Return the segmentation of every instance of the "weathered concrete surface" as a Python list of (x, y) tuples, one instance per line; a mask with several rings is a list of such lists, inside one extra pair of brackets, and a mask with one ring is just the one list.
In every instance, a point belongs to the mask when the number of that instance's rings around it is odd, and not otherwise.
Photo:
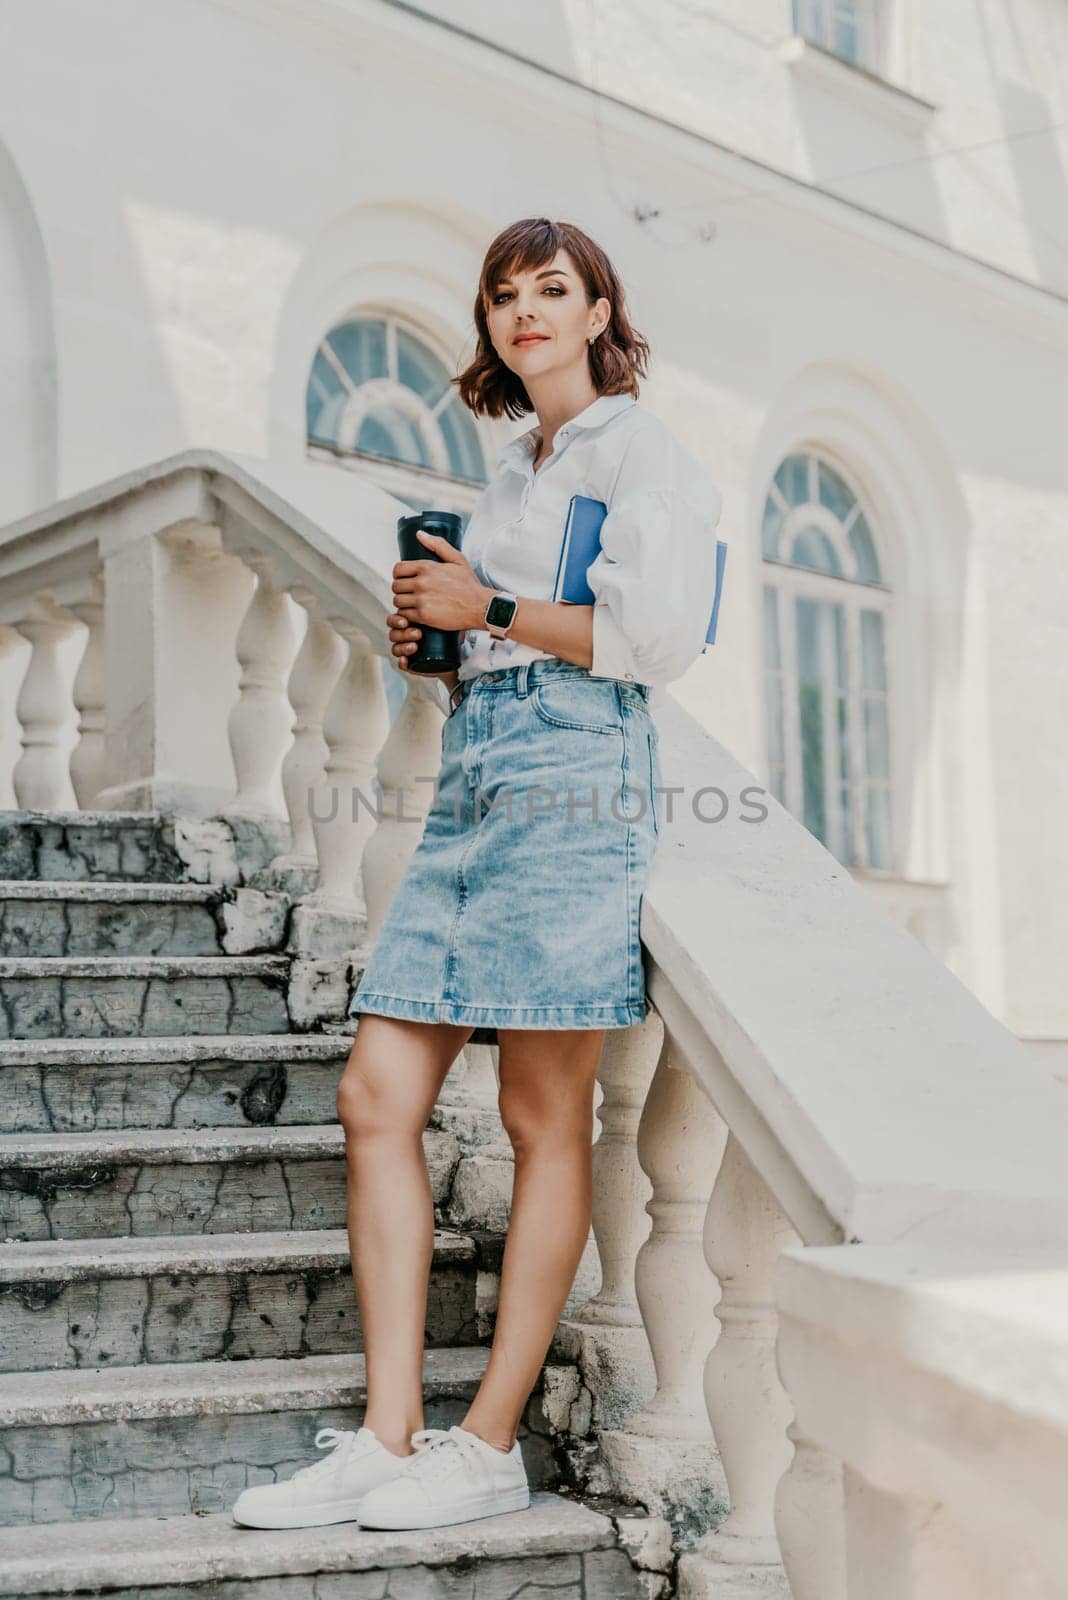
[(186, 876), (181, 859), (173, 846), (168, 823), (160, 813), (83, 812), (63, 813), (16, 811), (0, 815), (0, 879), (86, 880), (90, 879), (175, 882)]
[[(127, 1238), (6, 1245), (0, 1253), (0, 1370), (10, 1372), (75, 1367), (337, 1353), (363, 1348), (345, 1231), (321, 1229), (310, 1232), (183, 1236), (160, 1240)], [(475, 1297), (480, 1247), (473, 1238), (437, 1232), (428, 1294), (425, 1333), (427, 1345), (479, 1344)]]
[[(69, 1374), (50, 1373), (0, 1380), (0, 1420), (6, 1449), (0, 1468), (0, 1523), (7, 1525), (228, 1510), (243, 1487), (279, 1480), (322, 1457), (313, 1444), (317, 1427), (356, 1428), (362, 1423), (367, 1396), (363, 1356), (347, 1354), (301, 1361), (247, 1361)], [(488, 1351), (465, 1348), (427, 1352), (424, 1390), (426, 1427), (447, 1427), (463, 1419), (485, 1368)], [(549, 1425), (537, 1390), (529, 1399), (519, 1435), (530, 1482), (537, 1487), (555, 1487), (559, 1480)]]
[(555, 1495), (535, 1491), (527, 1510), (430, 1530), (393, 1533), (344, 1524), (331, 1527), (273, 1532), (238, 1528), (226, 1512), (197, 1518), (193, 1525), (184, 1519), (133, 1519), (80, 1524), (68, 1547), (56, 1548), (55, 1530), (47, 1526), (0, 1531), (0, 1595), (39, 1597), (111, 1588), (128, 1600), (174, 1600), (199, 1595), (208, 1600), (415, 1600), (509, 1600), (523, 1592), (531, 1600), (550, 1594), (557, 1600), (646, 1600), (650, 1592), (616, 1543), (611, 1518)]
[(107, 882), (5, 883), (0, 900), (0, 951), (6, 957), (200, 955), (222, 955), (216, 916), (223, 899), (222, 892), (194, 884)]
[[(346, 1220), (345, 1131), (338, 1124), (293, 1129), (141, 1131), (112, 1134), (18, 1135), (0, 1137), (0, 1237), (21, 1241), (342, 1228)], [(460, 1151), (453, 1135), (428, 1130), (423, 1141), (434, 1201), (439, 1208), (446, 1203)]]
[(284, 957), (45, 958), (40, 960), (0, 958), (0, 1037), (9, 1039), (277, 1032), (290, 1030), (284, 991), (289, 967)]
[(351, 1046), (351, 1038), (332, 1035), (288, 1034), (281, 1035), (179, 1036), (155, 1039), (125, 1038), (8, 1041), (0, 1052), (0, 1131), (11, 1133), (26, 1131), (74, 1132), (95, 1130), (236, 1127), (327, 1123), (336, 1119), (336, 1092)]

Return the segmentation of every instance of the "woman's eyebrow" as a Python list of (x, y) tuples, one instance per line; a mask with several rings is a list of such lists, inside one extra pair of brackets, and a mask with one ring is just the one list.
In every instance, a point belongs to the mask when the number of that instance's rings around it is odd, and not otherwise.
[[(535, 281), (548, 276), (569, 276), (565, 269), (559, 269), (551, 268), (536, 274)], [(499, 288), (503, 285), (511, 283), (511, 280), (505, 277), (498, 280), (495, 287)]]

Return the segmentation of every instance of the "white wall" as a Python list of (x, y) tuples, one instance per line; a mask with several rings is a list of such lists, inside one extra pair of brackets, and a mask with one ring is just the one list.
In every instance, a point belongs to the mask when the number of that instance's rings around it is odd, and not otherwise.
[[(655, 360), (642, 400), (666, 419), (721, 483), (732, 565), (718, 643), (675, 691), (747, 764), (764, 771), (758, 524), (768, 477), (783, 452), (799, 444), (834, 446), (880, 509), (901, 577), (894, 705), (903, 752), (901, 862), (907, 878), (948, 882), (946, 959), (992, 1010), (1023, 1034), (1068, 1040), (1068, 998), (1059, 953), (1068, 938), (1068, 754), (1061, 706), (1068, 645), (1068, 460), (1063, 443), (1068, 304), (857, 209), (779, 186), (698, 139), (626, 110), (377, 0), (104, 0), (7, 7), (0, 63), (0, 133), (32, 207), (50, 287), (58, 390), (54, 445), (62, 494), (193, 442), (254, 453), (300, 453), (304, 379), (317, 337), (350, 308), (391, 310), (405, 317), (456, 366), (471, 343), (471, 302), (483, 250), (495, 231), (522, 214), (575, 219), (614, 255)], [(1065, 121), (1047, 45), (1065, 16), (1058, 5), (900, 7), (895, 47), (912, 89), (940, 106), (919, 132), (885, 104), (818, 83), (778, 59), (787, 5), (561, 4), (556, 29), (523, 0), (491, 7), (467, 0), (448, 15), (584, 76), (612, 89), (812, 178), (905, 158), (914, 164), (849, 192), (1004, 268), (1056, 288), (1067, 209), (1057, 185), (1057, 147), (1040, 141), (922, 164), (922, 141), (995, 138), (1018, 86)], [(11, 273), (0, 279), (0, 328), (19, 312)], [(34, 441), (17, 449), (24, 481), (42, 484)], [(635, 199), (661, 214), (635, 221)]]

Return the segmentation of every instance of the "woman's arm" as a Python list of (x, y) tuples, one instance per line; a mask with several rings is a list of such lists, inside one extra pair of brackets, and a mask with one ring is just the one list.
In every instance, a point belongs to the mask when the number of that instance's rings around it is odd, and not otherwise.
[(531, 599), (517, 596), (518, 604), (515, 619), (507, 635), (520, 643), (547, 652), (564, 660), (588, 668), (592, 665), (593, 606)]

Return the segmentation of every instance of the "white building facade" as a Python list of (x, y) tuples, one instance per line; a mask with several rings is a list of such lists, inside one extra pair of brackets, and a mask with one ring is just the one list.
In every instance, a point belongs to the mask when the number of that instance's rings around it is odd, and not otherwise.
[[(470, 417), (448, 383), (473, 350), (472, 302), (484, 248), (499, 229), (522, 215), (574, 220), (607, 248), (625, 280), (631, 317), (654, 351), (642, 402), (663, 417), (721, 486), (730, 554), (717, 643), (671, 691), (1016, 1034), (1068, 1075), (1068, 842), (1068, 727), (1063, 710), (1068, 640), (1068, 11), (1056, 0), (920, 7), (906, 0), (733, 0), (396, 3), (392, 0), (58, 0), (46, 7), (10, 0), (0, 9), (0, 521), (194, 445), (363, 474), (408, 503), (468, 511), (512, 426)], [(8, 789), (17, 749), (8, 705), (0, 780)], [(24, 641), (7, 629), (2, 646), (16, 666)], [(744, 827), (736, 800), (718, 827)]]

